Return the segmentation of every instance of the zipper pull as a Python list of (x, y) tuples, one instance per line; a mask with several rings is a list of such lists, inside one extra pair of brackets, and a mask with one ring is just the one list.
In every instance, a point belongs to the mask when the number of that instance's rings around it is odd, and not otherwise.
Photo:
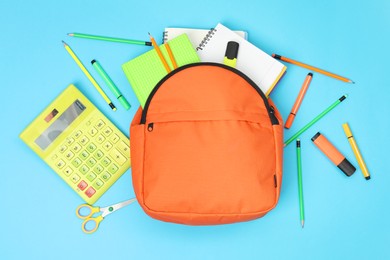
[(275, 114), (275, 111), (273, 106), (270, 106), (270, 108), (269, 112), (271, 116), (271, 119), (272, 125), (278, 125), (279, 123), (279, 122)]
[(154, 123), (149, 123), (148, 126), (147, 130), (150, 132), (154, 131), (153, 130)]

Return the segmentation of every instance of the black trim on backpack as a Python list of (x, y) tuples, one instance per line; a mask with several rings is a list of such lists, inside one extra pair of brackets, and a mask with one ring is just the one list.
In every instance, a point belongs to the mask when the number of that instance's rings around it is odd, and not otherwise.
[(232, 67), (223, 64), (210, 62), (201, 62), (195, 63), (185, 65), (178, 68), (168, 74), (158, 82), (149, 95), (147, 100), (144, 106), (142, 113), (140, 124), (146, 124), (146, 118), (149, 106), (152, 99), (160, 87), (164, 82), (177, 73), (183, 70), (191, 67), (200, 66), (214, 66), (223, 68), (231, 71), (240, 76), (250, 84), (257, 92), (262, 98), (267, 109), (270, 120), (272, 125), (278, 125), (279, 122), (274, 113), (274, 108), (268, 104), (268, 100), (265, 95), (262, 91), (250, 78), (240, 71)]

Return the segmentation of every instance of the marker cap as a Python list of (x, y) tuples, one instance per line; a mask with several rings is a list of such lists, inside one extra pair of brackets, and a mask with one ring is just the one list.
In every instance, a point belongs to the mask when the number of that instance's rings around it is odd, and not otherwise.
[(356, 171), (356, 168), (345, 158), (337, 167), (341, 170), (349, 177)]
[(131, 106), (128, 102), (124, 97), (125, 96), (120, 95), (122, 96), (118, 97), (119, 102), (121, 103), (126, 110), (129, 110)]

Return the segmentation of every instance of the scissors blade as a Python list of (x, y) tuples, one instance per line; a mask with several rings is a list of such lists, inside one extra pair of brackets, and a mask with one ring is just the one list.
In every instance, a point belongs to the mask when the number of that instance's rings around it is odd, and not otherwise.
[(115, 204), (100, 209), (100, 210), (102, 213), (102, 215), (101, 215), (103, 218), (108, 215), (116, 211), (117, 210), (122, 208), (136, 201), (136, 198), (134, 198), (129, 200), (128, 200)]

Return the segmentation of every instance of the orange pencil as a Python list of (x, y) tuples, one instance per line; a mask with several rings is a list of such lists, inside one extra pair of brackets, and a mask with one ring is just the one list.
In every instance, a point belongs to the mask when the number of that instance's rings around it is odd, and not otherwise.
[(354, 84), (355, 82), (349, 79), (333, 73), (320, 69), (315, 67), (298, 61), (276, 54), (272, 54), (272, 58), (273, 57), (280, 60), (303, 67), (304, 68), (317, 72), (330, 77), (343, 81), (343, 82), (352, 83)]
[(303, 84), (295, 102), (287, 119), (285, 124), (285, 128), (288, 129), (290, 128), (295, 118), (296, 114), (298, 111), (304, 97), (312, 79), (313, 75), (312, 73), (308, 73)]
[(152, 34), (148, 33), (153, 46), (155, 49), (160, 59), (168, 73), (172, 72), (171, 71), (171, 70), (168, 65), (160, 49), (155, 40), (151, 35)]
[(172, 51), (169, 45), (169, 43), (165, 43), (164, 45), (168, 53), (170, 59), (173, 65), (174, 69), (176, 69), (178, 67), (176, 62)]

